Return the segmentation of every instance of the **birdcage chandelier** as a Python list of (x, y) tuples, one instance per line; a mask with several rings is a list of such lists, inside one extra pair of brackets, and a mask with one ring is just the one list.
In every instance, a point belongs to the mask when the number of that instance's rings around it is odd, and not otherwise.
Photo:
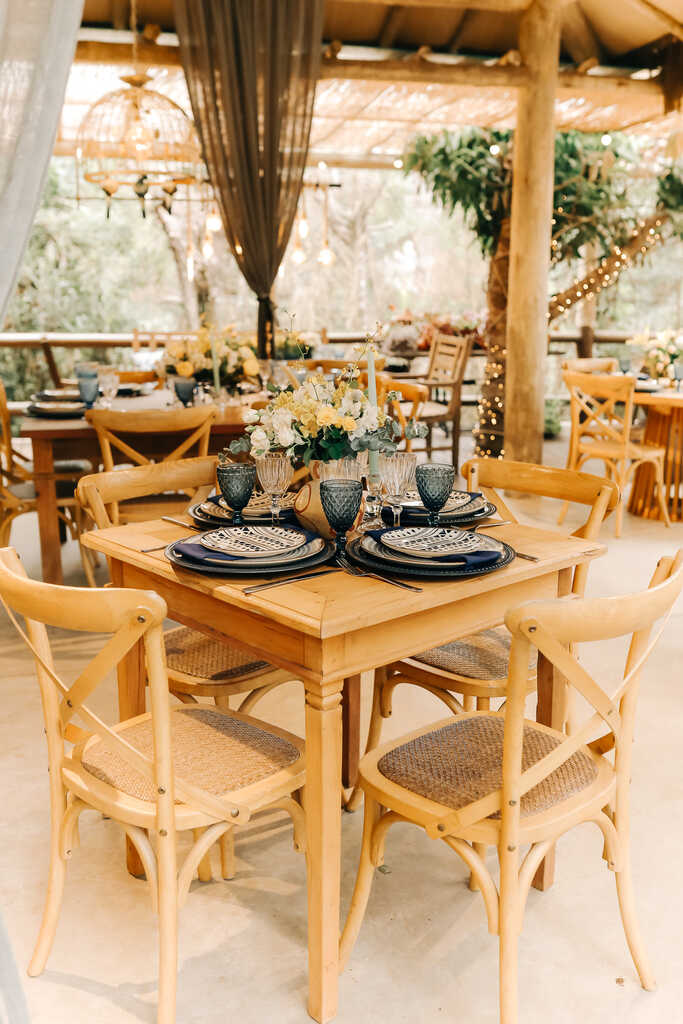
[(140, 201), (144, 216), (146, 199), (160, 198), (169, 211), (178, 186), (189, 187), (203, 182), (204, 175), (199, 142), (194, 124), (179, 104), (159, 91), (148, 87), (151, 77), (138, 70), (138, 40), (136, 6), (135, 1), (131, 5), (131, 27), (133, 32), (132, 61), (136, 73), (121, 77), (124, 86), (104, 95), (89, 108), (79, 125), (76, 141), (77, 177), (100, 186), (106, 199), (108, 217), (112, 199), (122, 187), (131, 188)]

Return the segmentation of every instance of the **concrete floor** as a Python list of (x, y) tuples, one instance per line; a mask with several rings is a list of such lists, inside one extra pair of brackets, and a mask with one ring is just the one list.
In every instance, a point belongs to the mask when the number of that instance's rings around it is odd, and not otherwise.
[[(643, 679), (633, 777), (633, 851), (638, 907), (660, 987), (654, 994), (640, 990), (621, 929), (613, 879), (602, 862), (599, 831), (583, 826), (559, 842), (557, 882), (546, 894), (531, 891), (520, 947), (520, 1020), (528, 1024), (672, 1024), (683, 1020), (683, 976), (680, 970), (683, 910), (679, 852), (683, 843), (683, 654), (683, 606), (668, 627)], [(82, 817), (82, 845), (70, 864), (60, 925), (47, 969), (38, 980), (24, 975), (38, 928), (46, 881), (48, 838), (48, 797), (39, 695), (29, 658), (20, 651), (4, 617), (0, 618), (0, 662), (4, 667), (0, 759), (4, 789), (0, 819), (0, 1022), (12, 1024), (122, 1024), (155, 1020), (156, 928), (143, 883), (126, 875), (118, 827), (93, 813)], [(378, 872), (366, 919), (349, 967), (341, 980), (338, 1024), (396, 1024), (447, 1020), (491, 1024), (497, 1021), (497, 940), (487, 933), (481, 897), (467, 891), (465, 866), (446, 848), (408, 826), (393, 829), (387, 845), (386, 872)], [(196, 883), (180, 918), (179, 1023), (215, 1024), (232, 1018), (246, 1024), (306, 1022), (306, 897), (303, 859), (293, 852), (289, 827), (255, 828), (237, 842), (238, 872), (233, 882)], [(608, 556), (594, 563), (588, 591), (609, 595), (646, 586), (657, 557), (683, 542), (683, 531), (627, 517), (623, 537), (615, 542), (607, 525)], [(440, 707), (422, 692), (399, 691), (385, 735), (397, 734), (441, 716)], [(301, 686), (292, 683), (262, 703), (258, 713), (303, 734)], [(343, 911), (352, 892), (362, 821), (361, 813), (343, 816)], [(34, 517), (24, 517), (12, 539), (32, 574), (39, 573)], [(91, 642), (60, 636), (56, 643), (59, 663), (75, 669), (87, 659)], [(585, 653), (586, 663), (616, 674), (620, 669), (619, 653), (612, 645)], [(523, 517), (554, 527), (554, 506), (533, 502), (521, 507)], [(64, 552), (69, 583), (83, 583), (76, 553), (72, 546)], [(99, 711), (114, 715), (114, 682), (100, 698)], [(547, 446), (546, 461), (562, 464), (565, 450), (561, 442)]]

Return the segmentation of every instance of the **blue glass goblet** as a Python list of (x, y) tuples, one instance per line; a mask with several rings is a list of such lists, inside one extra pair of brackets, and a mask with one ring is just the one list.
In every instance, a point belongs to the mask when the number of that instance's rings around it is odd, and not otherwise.
[(344, 479), (321, 480), (320, 487), (320, 498), (323, 510), (330, 526), (335, 531), (336, 547), (336, 554), (338, 558), (344, 556), (346, 541), (346, 533), (353, 525), (357, 518), (361, 505), (363, 489), (360, 481)]
[(424, 506), (428, 512), (428, 522), (430, 526), (438, 526), (439, 520), (439, 513), (449, 498), (452, 490), (455, 478), (455, 467), (444, 464), (426, 463), (417, 466), (415, 472), (416, 485)]
[(256, 478), (256, 466), (252, 463), (219, 463), (216, 470), (218, 484), (226, 503), (232, 511), (232, 524), (236, 526), (244, 525), (242, 511), (249, 501), (253, 492)]
[(189, 406), (193, 399), (196, 383), (194, 377), (186, 377), (176, 376), (174, 379), (174, 388), (177, 396), (184, 406)]
[(78, 385), (81, 398), (87, 408), (91, 408), (98, 397), (99, 393), (99, 382), (97, 376), (78, 377)]

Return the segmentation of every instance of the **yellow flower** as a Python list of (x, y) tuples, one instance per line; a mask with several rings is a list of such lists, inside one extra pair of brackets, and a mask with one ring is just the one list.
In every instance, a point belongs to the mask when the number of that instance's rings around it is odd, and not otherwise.
[(355, 419), (351, 416), (344, 416), (342, 419), (342, 428), (348, 432), (352, 432), (356, 427), (356, 423)]
[(257, 376), (259, 372), (259, 368), (258, 361), (252, 356), (249, 358), (245, 359), (243, 366), (244, 373), (248, 376)]
[(333, 424), (337, 418), (337, 414), (331, 406), (322, 405), (317, 414), (317, 422), (320, 427), (325, 427)]
[(179, 376), (188, 378), (193, 375), (194, 369), (192, 362), (188, 360), (178, 361), (176, 365), (176, 371)]
[(169, 341), (166, 347), (166, 351), (169, 357), (173, 359), (181, 359), (185, 354), (185, 346), (183, 342), (178, 340)]

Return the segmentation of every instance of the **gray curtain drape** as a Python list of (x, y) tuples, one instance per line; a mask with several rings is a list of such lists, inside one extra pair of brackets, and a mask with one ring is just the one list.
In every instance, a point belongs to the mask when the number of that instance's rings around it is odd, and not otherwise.
[(259, 301), (258, 335), (260, 355), (267, 355), (266, 340), (274, 319), (270, 292), (289, 239), (302, 186), (320, 59), (324, 0), (175, 0), (177, 32), (193, 111), (211, 181), (219, 205), (226, 236), (241, 271)]

